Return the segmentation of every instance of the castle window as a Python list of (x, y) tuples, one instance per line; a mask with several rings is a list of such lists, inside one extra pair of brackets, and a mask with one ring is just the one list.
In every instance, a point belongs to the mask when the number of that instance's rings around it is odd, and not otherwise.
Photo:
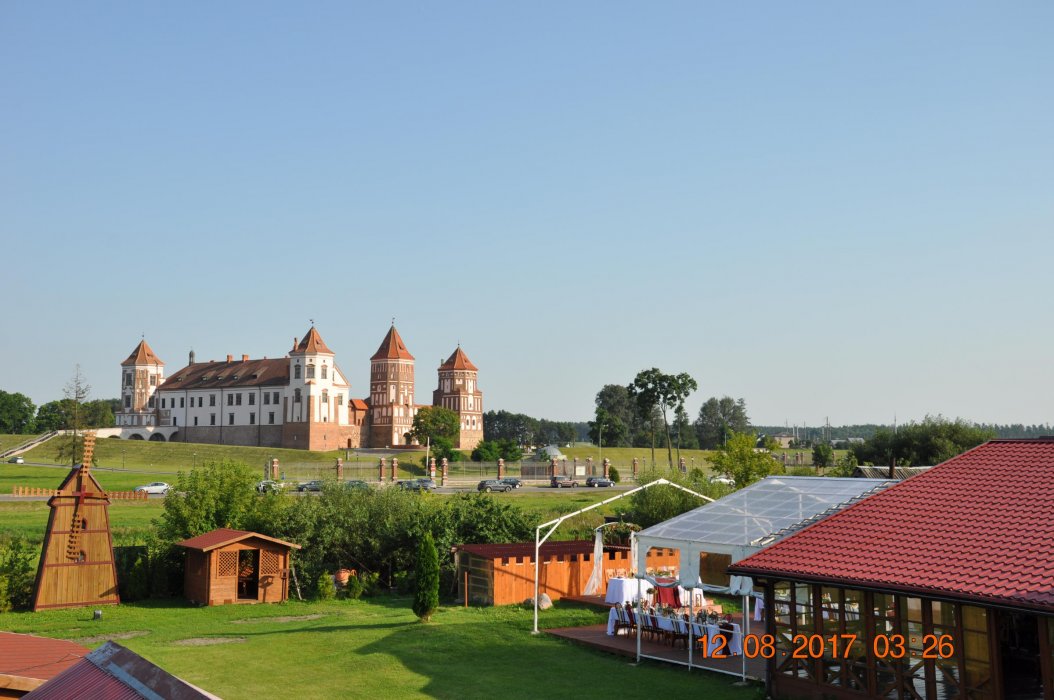
[(321, 368), (321, 378), (326, 380), (328, 376), (327, 371), (327, 367), (324, 363)]
[(209, 399), (210, 399), (209, 404), (211, 406), (216, 406), (216, 395), (214, 394), (210, 394)]
[(294, 390), (294, 403), (300, 403), (301, 401), (301, 390), (298, 388)]
[(268, 392), (264, 392), (263, 395), (263, 404), (266, 405), (270, 404), (270, 393)]
[(276, 406), (279, 402), (279, 392), (275, 391), (274, 393), (273, 391), (273, 402)]
[(198, 426), (198, 418), (196, 415), (193, 419), (193, 424), (194, 426)]
[(249, 392), (248, 397), (248, 405), (255, 405), (255, 394)]
[(327, 390), (323, 390), (322, 394), (321, 401), (324, 404), (328, 404), (329, 401), (328, 392)]
[(273, 425), (275, 421), (274, 418), (275, 415), (274, 412), (269, 412), (268, 417), (268, 423)]
[(227, 405), (229, 406), (233, 406), (234, 404), (234, 394), (228, 394), (227, 397)]
[(343, 403), (343, 395), (339, 393), (336, 397), (336, 402), (338, 406), (342, 405)]
[(298, 365), (294, 365), (294, 379), (300, 379), (301, 377), (301, 369), (300, 365), (296, 364)]
[(229, 413), (228, 416), (228, 425), (233, 425), (234, 423), (234, 413)]
[(165, 401), (166, 401), (163, 397), (161, 400), (161, 407), (163, 410), (166, 406), (165, 405)]
[(210, 414), (210, 425), (216, 425), (216, 415), (217, 414), (214, 413)]
[(255, 412), (251, 412), (249, 415), (249, 421), (250, 425), (255, 425), (256, 420), (256, 416)]
[(124, 372), (124, 386), (132, 386), (132, 372)]
[(184, 408), (185, 406), (185, 398), (180, 397), (180, 408)]
[(311, 379), (315, 378), (315, 367), (312, 363), (307, 366), (307, 379)]
[(155, 407), (155, 397), (151, 396), (148, 403), (150, 409)]
[(204, 397), (198, 397), (198, 407), (202, 407), (203, 405), (203, 401)]
[(151, 386), (155, 386), (156, 384), (156, 379), (157, 379), (156, 375), (150, 375), (149, 380), (150, 387)]
[(237, 393), (235, 396), (235, 404), (240, 406), (241, 404), (242, 406), (242, 393)]

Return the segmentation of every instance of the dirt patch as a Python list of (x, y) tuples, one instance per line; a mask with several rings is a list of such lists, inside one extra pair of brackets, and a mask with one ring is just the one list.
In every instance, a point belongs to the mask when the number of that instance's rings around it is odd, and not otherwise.
[(177, 641), (172, 644), (179, 646), (207, 646), (223, 644), (238, 643), (243, 643), (246, 641), (244, 637), (215, 637), (213, 638), (190, 638)]
[(265, 617), (236, 620), (232, 621), (233, 624), (273, 623), (274, 622), (281, 623), (303, 621), (314, 620), (322, 618), (324, 614), (307, 614), (309, 615), (293, 616)]
[(144, 636), (151, 633), (148, 631), (130, 631), (125, 632), (106, 634), (101, 634), (78, 639), (77, 642), (83, 644), (90, 644), (112, 640), (118, 640), (129, 639)]

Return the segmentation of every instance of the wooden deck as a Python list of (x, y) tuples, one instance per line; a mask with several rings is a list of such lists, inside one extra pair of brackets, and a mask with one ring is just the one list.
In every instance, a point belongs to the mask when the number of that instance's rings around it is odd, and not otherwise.
[[(637, 649), (637, 639), (635, 635), (628, 634), (624, 631), (616, 636), (607, 636), (606, 625), (548, 629), (547, 633), (609, 653), (636, 659)], [(688, 665), (688, 651), (680, 647), (672, 648), (668, 645), (652, 641), (641, 640), (641, 654), (679, 665)], [(696, 653), (692, 660), (691, 669), (700, 669), (738, 676), (743, 672), (743, 658), (738, 656), (721, 659), (700, 658)], [(746, 677), (756, 680), (763, 680), (765, 672), (765, 660), (759, 659), (746, 659)]]

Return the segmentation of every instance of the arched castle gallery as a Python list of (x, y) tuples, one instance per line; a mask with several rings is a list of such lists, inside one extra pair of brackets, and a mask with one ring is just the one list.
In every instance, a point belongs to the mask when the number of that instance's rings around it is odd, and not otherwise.
[[(282, 359), (251, 359), (244, 354), (239, 361), (228, 355), (225, 361), (196, 362), (192, 351), (187, 366), (165, 378), (164, 363), (143, 339), (122, 363), (121, 409), (116, 415), (117, 433), (123, 437), (173, 441), (322, 450), (406, 445), (415, 412), (424, 406), (414, 403), (414, 360), (393, 324), (371, 360), (370, 391), (368, 399), (351, 398), (349, 383), (335, 362), (335, 356), (313, 325)], [(478, 369), (459, 346), (438, 369), (438, 387), (433, 394), (433, 405), (451, 409), (460, 416), (461, 429), (458, 449), (473, 449), (483, 438), (482, 393), (478, 388)]]

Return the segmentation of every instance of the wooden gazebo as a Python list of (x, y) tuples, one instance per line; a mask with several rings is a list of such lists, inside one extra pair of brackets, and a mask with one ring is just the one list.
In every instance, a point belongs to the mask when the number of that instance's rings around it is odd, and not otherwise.
[(176, 543), (187, 549), (185, 573), (184, 596), (194, 603), (211, 606), (236, 603), (281, 602), (288, 598), (290, 552), (292, 548), (301, 549), (299, 545), (252, 532), (222, 528)]

